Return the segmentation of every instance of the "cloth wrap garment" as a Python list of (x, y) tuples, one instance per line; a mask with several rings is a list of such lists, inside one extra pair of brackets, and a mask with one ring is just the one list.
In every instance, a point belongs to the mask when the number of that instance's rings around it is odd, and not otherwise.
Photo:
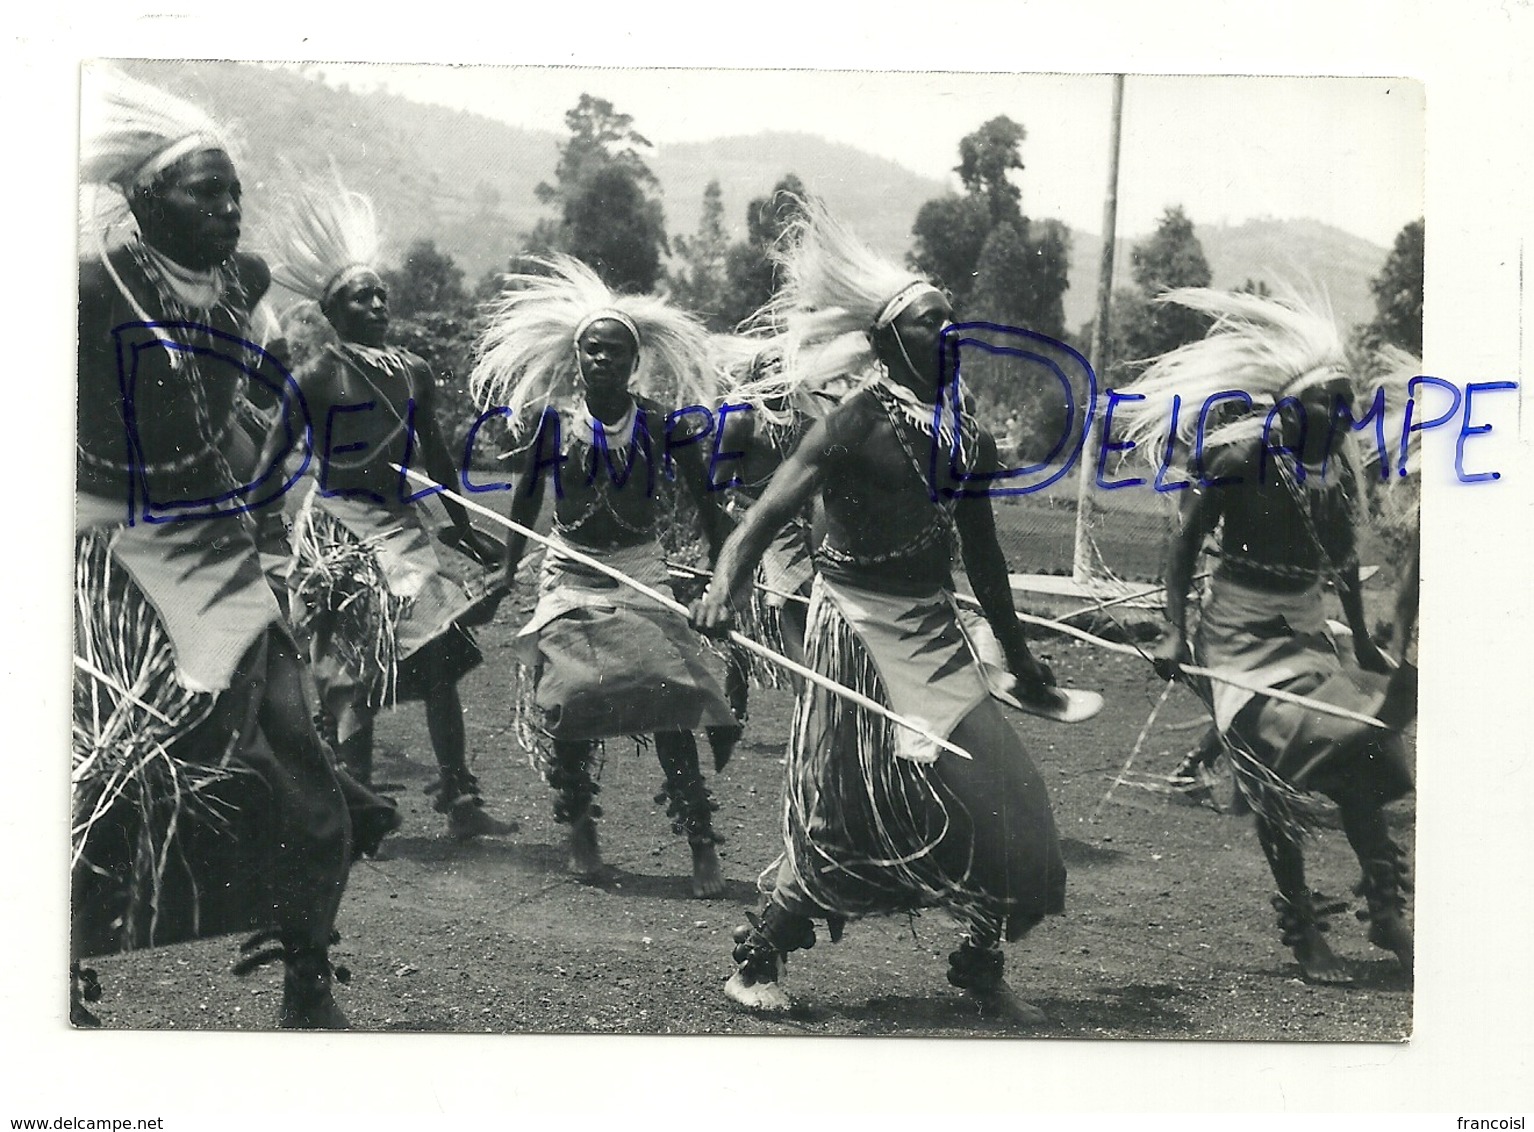
[[(420, 699), (433, 683), (454, 683), (483, 662), (473, 631), (461, 623), (488, 596), (493, 578), (481, 563), (442, 542), (423, 505), (387, 506), (371, 500), (322, 494), (316, 487), (307, 495), (294, 526), (295, 561), (289, 578), (296, 622), (312, 635), (311, 655), (317, 681), (328, 704), (343, 696), (376, 710), (387, 703)], [(327, 551), (344, 553), (360, 549), (372, 555), (372, 592), (359, 593), (350, 577), (333, 584), (315, 564)], [(349, 600), (368, 606), (368, 613), (350, 616)]]
[[(274, 921), (292, 943), (323, 947), (328, 942), (346, 878), (351, 828), (330, 753), (316, 736), (269, 738), (264, 724), (272, 648), (295, 650), (245, 516), (129, 524), (129, 497), (190, 498), (228, 487), (216, 470), (240, 437), (244, 371), (224, 361), (248, 331), (265, 286), (265, 266), (252, 257), (233, 257), (219, 302), (204, 311), (177, 305), (150, 272), (151, 258), (135, 245), (80, 264), (76, 613), (73, 766), (72, 943), (76, 955), (90, 955), (269, 925)], [(143, 311), (169, 328), (181, 365), (160, 344), (118, 354), (117, 332), (143, 326)], [(134, 464), (124, 464), (124, 421), (136, 419), (156, 427), (140, 430)], [(303, 679), (278, 694), (312, 704), (313, 690)]]
[[(313, 900), (316, 935), (327, 934), (345, 881), (349, 822), (326, 750), (274, 751), (259, 723), (267, 651), (274, 633), (292, 641), (250, 534), (240, 520), (121, 525), (120, 503), (82, 494), (77, 497), (77, 654), (99, 671), (151, 673), (171, 662), (174, 688), (136, 682), (130, 699), (83, 670), (75, 674), (76, 717), (103, 718), (105, 698), (116, 702), (116, 727), (76, 727), (74, 794), (76, 849), (74, 931), (79, 955), (99, 954), (266, 926), (274, 886), (282, 899)], [(139, 779), (114, 807), (102, 809), (105, 786), (131, 762)], [(102, 612), (123, 634), (109, 645), (84, 627), (86, 609)], [(156, 708), (179, 725), (165, 731), (141, 704)], [(176, 767), (174, 781), (162, 771)]]
[(900, 598), (820, 576), (815, 579), (806, 642), (806, 662), (818, 671), (867, 695), (940, 737), (952, 740), (959, 729), (988, 741), (970, 746), (970, 764), (912, 732), (811, 685), (800, 694), (792, 727), (783, 826), (785, 849), (774, 898), (846, 918), (940, 906), (987, 938), (1015, 938), (1045, 915), (1062, 912), (1066, 872), (1043, 779), (992, 701), (971, 640), (966, 636), (950, 591)]
[[(539, 600), (532, 617), (518, 636), (518, 658), (534, 678), (531, 699), (518, 716), (535, 730), (523, 740), (535, 750), (543, 739), (585, 740), (732, 725), (735, 721), (708, 666), (700, 639), (680, 616), (612, 578), (548, 551), (539, 578)], [(643, 583), (664, 592), (669, 580), (659, 544), (653, 541), (607, 551), (579, 548)]]
[[(1253, 587), (1217, 573), (1210, 583), (1195, 641), (1195, 654), (1199, 664), (1240, 677), (1245, 683), (1289, 691), (1368, 715), (1377, 715), (1384, 702), (1388, 677), (1344, 665), (1325, 621), (1320, 584), (1292, 593)], [(1215, 724), (1222, 734), (1244, 745), (1274, 772), (1297, 789), (1384, 805), (1412, 791), (1412, 777), (1406, 749), (1399, 735), (1252, 693), (1232, 685), (1210, 681)], [(1261, 811), (1261, 791), (1253, 806)]]

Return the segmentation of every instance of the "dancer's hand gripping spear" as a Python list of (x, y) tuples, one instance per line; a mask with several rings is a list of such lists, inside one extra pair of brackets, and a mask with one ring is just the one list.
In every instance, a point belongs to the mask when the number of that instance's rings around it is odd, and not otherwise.
[[(396, 469), (423, 488), (435, 488), (467, 509), (558, 554), (598, 571), (686, 618), (690, 615), (687, 607), (619, 570), (560, 541), (541, 534), (440, 484), (416, 471), (396, 465)], [(968, 760), (973, 758), (967, 751), (872, 699), (776, 652), (733, 629), (726, 634), (731, 642), (764, 659), (783, 668), (820, 687), (919, 735), (944, 750)]]

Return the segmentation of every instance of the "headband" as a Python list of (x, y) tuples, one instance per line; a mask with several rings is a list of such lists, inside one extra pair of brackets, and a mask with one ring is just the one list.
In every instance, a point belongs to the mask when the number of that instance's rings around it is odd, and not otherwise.
[(343, 267), (333, 274), (330, 280), (325, 286), (322, 292), (320, 301), (322, 306), (329, 302), (336, 292), (363, 273), (375, 271), (372, 265), (364, 263), (354, 263)]
[(191, 153), (206, 150), (225, 150), (225, 143), (216, 137), (202, 133), (195, 133), (184, 137), (152, 155), (139, 166), (127, 183), (134, 188), (147, 188), (158, 175), (177, 161)]
[(602, 308), (587, 315), (577, 324), (573, 333), (573, 339), (577, 344), (582, 334), (595, 322), (606, 320), (618, 321), (629, 331), (637, 349), (641, 344), (640, 334), (633, 320), (623, 312), (614, 308)]
[(914, 280), (900, 290), (886, 302), (873, 324), (873, 329), (878, 330), (887, 327), (906, 309), (919, 298), (928, 293), (942, 296), (942, 292), (925, 280)]

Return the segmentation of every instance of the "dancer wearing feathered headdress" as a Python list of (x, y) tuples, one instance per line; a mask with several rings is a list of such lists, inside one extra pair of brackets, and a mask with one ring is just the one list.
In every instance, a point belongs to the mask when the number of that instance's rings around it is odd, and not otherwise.
[[(989, 501), (984, 497), (932, 502), (925, 462), (933, 441), (933, 397), (940, 384), (939, 343), (953, 316), (948, 299), (927, 281), (876, 256), (811, 200), (787, 231), (778, 253), (784, 286), (762, 318), (780, 330), (771, 347), (783, 364), (776, 378), (783, 390), (819, 387), (874, 365), (878, 373), (812, 426), (725, 546), (707, 597), (693, 609), (694, 623), (707, 632), (726, 627), (774, 533), (819, 493), (826, 532), (816, 549), (805, 663), (927, 726), (974, 756), (970, 762), (810, 686), (800, 694), (791, 734), (784, 820), (784, 852), (761, 918), (738, 932), (728, 996), (755, 1010), (784, 1010), (791, 1004), (780, 983), (786, 954), (814, 942), (813, 919), (828, 919), (835, 940), (846, 918), (942, 906), (964, 923), (968, 935), (950, 957), (949, 979), (987, 1009), (1024, 1024), (1042, 1022), (1042, 1012), (1016, 998), (1003, 977), (1002, 938), (1014, 941), (1063, 905), (1065, 870), (1043, 777), (997, 708), (954, 605), (951, 538), (956, 531), (971, 582), (1005, 654), (1021, 699), (1057, 705), (1051, 672), (1032, 656), (1016, 617)], [(974, 471), (996, 467), (995, 442), (965, 413), (942, 437)]]
[(313, 669), (343, 765), (364, 784), (372, 781), (373, 717), (386, 702), (421, 699), (440, 773), (432, 792), (454, 838), (509, 834), (515, 828), (487, 814), (476, 776), (468, 769), (463, 711), (456, 683), (483, 660), (470, 626), (490, 620), (504, 591), (498, 585), (504, 551), (499, 543), (473, 528), (461, 503), (441, 498), (452, 525), (439, 536), (423, 501), (405, 502), (394, 465), (420, 464), (438, 482), (455, 484), (455, 466), (435, 416), (436, 381), (425, 360), (388, 342), (388, 295), (378, 272), (379, 236), (373, 208), (367, 196), (347, 190), (336, 173), (327, 181), (302, 185), (289, 196), (280, 219), (283, 259), (273, 270), (274, 279), (319, 309), (333, 334), (295, 373), (314, 420), (337, 421), (320, 456), (318, 474), (299, 511), (293, 530), (294, 564), (289, 576), (298, 627), (308, 635)]
[[(1384, 379), (1356, 380), (1334, 322), (1287, 290), (1276, 298), (1192, 288), (1161, 297), (1207, 314), (1214, 322), (1206, 337), (1162, 356), (1121, 393), (1146, 399), (1118, 403), (1114, 419), (1149, 458), (1170, 465), (1178, 448), (1191, 452), (1189, 479), (1165, 574), (1170, 632), (1156, 652), (1158, 670), (1170, 678), (1189, 661), (1240, 676), (1245, 684), (1293, 691), (1401, 726), (1414, 714), (1414, 684), (1406, 667), (1391, 679), (1387, 661), (1369, 635), (1361, 596), (1355, 532), (1368, 473), (1349, 426), (1382, 390), (1386, 414), (1404, 409), (1405, 380), (1415, 365), (1386, 366)], [(1228, 750), (1242, 795), (1255, 811), (1258, 833), (1279, 888), (1274, 901), (1283, 935), (1309, 980), (1344, 983), (1349, 974), (1325, 942), (1327, 902), (1307, 887), (1300, 838), (1304, 829), (1303, 792), (1316, 791), (1336, 800), (1347, 836), (1363, 868), (1370, 940), (1411, 965), (1412, 936), (1404, 914), (1407, 890), (1403, 854), (1388, 834), (1384, 806), (1413, 788), (1400, 734), (1328, 716), (1218, 682), (1207, 691), (1216, 729)], [(1190, 648), (1186, 603), (1197, 557), (1211, 535), (1218, 560)], [(1358, 668), (1345, 667), (1324, 615), (1323, 585), (1336, 586)], [(1225, 402), (1247, 406), (1207, 427), (1206, 398), (1230, 390), (1246, 395)], [(1174, 424), (1173, 397), (1184, 409)]]
[[(381, 837), (397, 820), (390, 805), (341, 780), (307, 708), (304, 666), (264, 576), (247, 514), (275, 478), (260, 473), (256, 438), (243, 426), (246, 376), (286, 393), (285, 376), (254, 344), (253, 316), (269, 285), (263, 261), (239, 252), (242, 188), (222, 132), (198, 109), (110, 69), (87, 66), (83, 102), (82, 183), (100, 201), (116, 196), (124, 222), (80, 268), (77, 442), (77, 682), (75, 692), (75, 948), (85, 954), (258, 925), (277, 941), (286, 969), (280, 1024), (299, 1027), (344, 1027), (332, 995), (328, 950), (349, 864), (348, 803), (354, 803), (353, 845)], [(261, 864), (236, 876), (259, 876), (260, 893), (231, 885), (229, 876), (197, 876), (198, 862), (253, 850), (218, 826), (237, 804), (257, 815), (228, 825), (259, 832)], [(241, 962), (243, 967), (278, 956), (262, 951)]]
[[(823, 390), (788, 390), (767, 374), (781, 362), (768, 350), (741, 364), (742, 378), (727, 391), (716, 416), (720, 451), (731, 457), (716, 464), (713, 488), (724, 493), (726, 510), (737, 525), (761, 497), (775, 475), (813, 424), (835, 405), (837, 398)], [(802, 661), (808, 602), (813, 576), (811, 537), (813, 506), (809, 504), (776, 533), (757, 568), (749, 602), (742, 612), (740, 631), (796, 661)], [(739, 722), (747, 723), (751, 684), (774, 688), (789, 686), (782, 669), (764, 663), (741, 647), (731, 644), (725, 679), (727, 696)], [(725, 358), (740, 347), (740, 341), (723, 346)]]
[[(515, 423), (513, 520), (531, 527), (553, 480), (555, 536), (652, 586), (663, 588), (669, 579), (658, 535), (657, 490), (662, 478), (679, 474), (698, 507), (711, 558), (722, 544), (726, 520), (706, 482), (705, 425), (717, 391), (708, 338), (700, 322), (655, 296), (613, 294), (587, 265), (559, 255), (532, 263), (539, 273), (511, 275), (502, 296), (491, 303), (470, 385), (484, 405), (504, 408)], [(665, 779), (661, 797), (691, 847), (695, 895), (716, 898), (725, 889), (711, 816), (714, 807), (700, 769), (694, 729), (708, 727), (717, 769), (725, 764), (740, 731), (706, 662), (701, 644), (683, 618), (552, 552), (543, 559), (537, 608), (519, 638), (519, 732), (555, 792), (555, 819), (570, 826), (571, 869), (587, 878), (603, 872), (596, 832), (595, 762), (602, 739), (651, 733)], [(524, 539), (512, 536), (507, 567), (509, 585), (524, 550)]]

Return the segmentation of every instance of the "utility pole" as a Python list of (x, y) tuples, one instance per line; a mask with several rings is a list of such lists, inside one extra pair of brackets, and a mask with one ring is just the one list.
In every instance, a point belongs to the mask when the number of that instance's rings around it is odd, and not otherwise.
[[(1124, 75), (1113, 75), (1113, 91), (1108, 180), (1104, 208), (1103, 235), (1098, 290), (1090, 357), (1100, 387), (1110, 363), (1109, 350), (1110, 315), (1116, 242), (1116, 222)], [(1093, 412), (1090, 428), (1084, 440), (1078, 476), (1077, 508), (1072, 578), (1079, 585), (1090, 585), (1097, 573), (1089, 538), (1093, 491), (1095, 484), (1095, 456), (1099, 442), (1100, 418)]]

